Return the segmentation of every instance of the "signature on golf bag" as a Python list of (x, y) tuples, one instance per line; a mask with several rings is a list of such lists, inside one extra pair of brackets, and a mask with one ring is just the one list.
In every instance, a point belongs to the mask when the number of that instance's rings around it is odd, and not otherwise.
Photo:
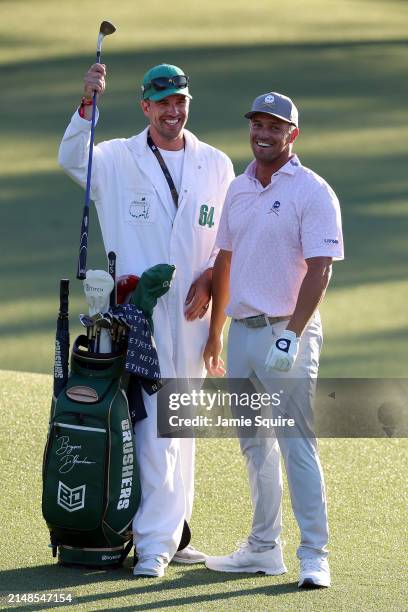
[[(120, 565), (132, 547), (131, 523), (140, 502), (140, 485), (134, 447), (134, 440), (127, 399), (124, 390), (127, 382), (123, 380), (124, 366), (124, 355), (106, 354), (90, 357), (86, 350), (81, 350), (81, 337), (76, 342), (71, 355), (71, 370), (66, 386), (57, 397), (53, 397), (48, 437), (44, 455), (42, 510), (50, 532), (53, 555), (58, 554), (60, 564), (75, 564), (99, 567)], [(86, 346), (86, 337), (82, 341)]]

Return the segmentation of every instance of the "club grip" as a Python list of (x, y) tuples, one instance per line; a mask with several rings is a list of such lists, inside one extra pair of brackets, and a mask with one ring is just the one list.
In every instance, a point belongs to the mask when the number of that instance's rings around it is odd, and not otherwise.
[(108, 271), (112, 278), (114, 282), (114, 286), (112, 291), (110, 295), (110, 307), (112, 308), (116, 306), (117, 299), (116, 280), (116, 254), (113, 250), (108, 253)]
[(83, 215), (82, 219), (80, 241), (78, 261), (77, 268), (77, 278), (81, 280), (85, 279), (86, 277), (87, 252), (88, 244), (89, 213), (89, 205), (85, 205), (83, 211)]
[(64, 318), (68, 318), (69, 290), (69, 279), (60, 279), (60, 302), (59, 313), (60, 317)]

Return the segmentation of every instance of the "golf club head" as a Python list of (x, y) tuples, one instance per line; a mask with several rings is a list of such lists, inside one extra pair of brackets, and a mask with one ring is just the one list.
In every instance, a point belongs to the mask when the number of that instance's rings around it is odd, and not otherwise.
[(127, 330), (127, 331), (131, 329), (131, 326), (122, 315), (119, 315), (118, 320), (119, 318), (120, 325), (125, 329), (123, 330)]
[(93, 318), (88, 315), (80, 313), (79, 318), (80, 322), (83, 327), (91, 327), (94, 325), (94, 321)]
[(102, 42), (105, 36), (109, 35), (115, 32), (116, 30), (115, 26), (109, 22), (107, 21), (103, 21), (100, 26), (100, 30), (98, 35), (97, 48), (97, 56), (98, 62), (101, 52)]
[(105, 329), (111, 329), (112, 325), (111, 321), (104, 317), (102, 317), (95, 322), (95, 324), (98, 328)]
[(104, 36), (106, 36), (112, 34), (116, 31), (116, 28), (111, 22), (107, 21), (102, 21), (101, 25), (100, 26), (100, 33)]

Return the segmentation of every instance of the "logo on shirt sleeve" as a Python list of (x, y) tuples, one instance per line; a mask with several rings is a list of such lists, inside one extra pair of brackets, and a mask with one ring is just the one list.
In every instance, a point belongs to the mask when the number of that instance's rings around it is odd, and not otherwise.
[(325, 240), (324, 238), (324, 243), (327, 244), (339, 244), (339, 240), (337, 239), (326, 238)]

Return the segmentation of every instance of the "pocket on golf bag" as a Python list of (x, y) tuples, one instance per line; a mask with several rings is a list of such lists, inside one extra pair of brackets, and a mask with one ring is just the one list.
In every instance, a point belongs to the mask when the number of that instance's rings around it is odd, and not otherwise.
[(45, 520), (56, 527), (85, 531), (96, 529), (101, 523), (104, 506), (104, 497), (107, 466), (107, 431), (102, 420), (74, 413), (61, 413), (51, 424), (50, 437), (44, 476), (44, 499), (48, 502), (42, 506)]

